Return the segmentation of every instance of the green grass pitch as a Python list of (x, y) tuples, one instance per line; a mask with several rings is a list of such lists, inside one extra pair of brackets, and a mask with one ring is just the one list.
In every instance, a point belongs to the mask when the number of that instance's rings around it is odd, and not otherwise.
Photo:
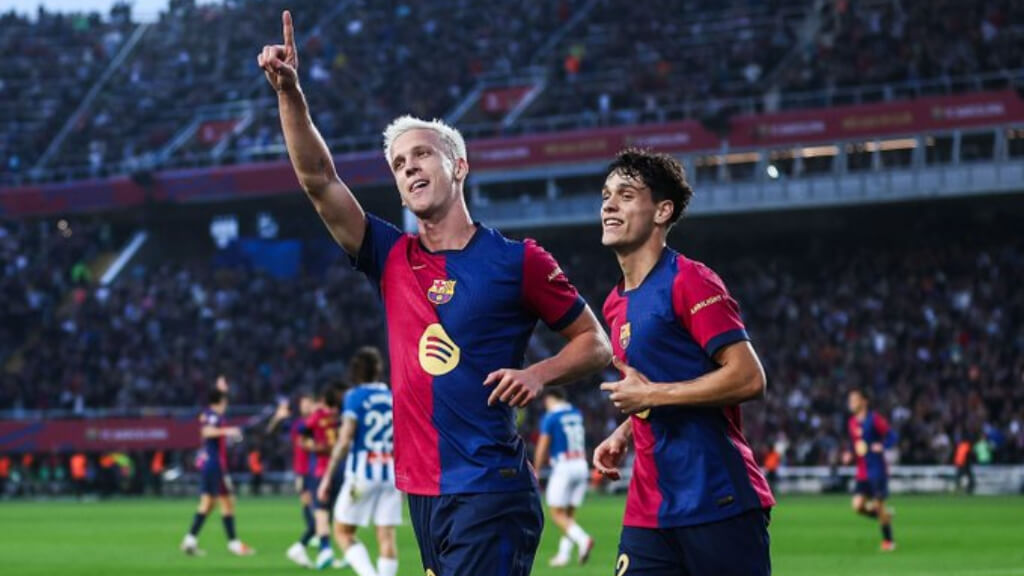
[[(104, 502), (0, 502), (0, 564), (3, 574), (12, 576), (101, 575), (163, 576), (168, 575), (280, 576), (303, 571), (285, 560), (284, 550), (300, 533), (301, 516), (293, 497), (243, 498), (239, 503), (238, 524), (241, 537), (259, 550), (254, 558), (237, 558), (227, 554), (222, 526), (216, 513), (208, 520), (200, 541), (208, 556), (190, 559), (176, 549), (193, 513), (194, 499), (153, 499)], [(820, 575), (1008, 576), (1024, 574), (1024, 497), (901, 496), (892, 500), (897, 512), (894, 527), (899, 549), (890, 555), (878, 552), (878, 526), (850, 513), (847, 497), (784, 497), (774, 514), (771, 530), (774, 573), (781, 576)], [(589, 566), (552, 569), (546, 563), (556, 547), (557, 531), (549, 522), (533, 573), (538, 576), (597, 574), (611, 576), (624, 498), (594, 496), (585, 505), (579, 519), (598, 541)], [(400, 575), (422, 575), (411, 529), (407, 525), (400, 533)], [(327, 571), (345, 576), (352, 571)]]

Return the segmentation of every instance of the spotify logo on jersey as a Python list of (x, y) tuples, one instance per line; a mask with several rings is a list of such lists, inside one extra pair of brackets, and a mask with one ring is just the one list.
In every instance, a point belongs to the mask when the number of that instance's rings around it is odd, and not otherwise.
[(460, 349), (451, 339), (440, 324), (435, 323), (428, 326), (422, 335), (419, 342), (419, 362), (424, 371), (434, 376), (439, 376), (449, 373), (458, 366), (460, 359)]

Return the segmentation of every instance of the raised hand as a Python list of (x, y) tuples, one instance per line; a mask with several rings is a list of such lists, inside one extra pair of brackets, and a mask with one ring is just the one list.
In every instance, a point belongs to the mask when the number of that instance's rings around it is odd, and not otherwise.
[(298, 57), (294, 39), (293, 25), (290, 12), (286, 10), (282, 14), (283, 36), (284, 43), (276, 45), (265, 45), (257, 59), (259, 65), (271, 86), (278, 92), (284, 92), (298, 89)]

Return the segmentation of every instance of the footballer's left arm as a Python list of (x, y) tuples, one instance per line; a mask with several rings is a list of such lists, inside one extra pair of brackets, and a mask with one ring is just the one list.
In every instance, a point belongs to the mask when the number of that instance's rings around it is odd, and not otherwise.
[(660, 383), (653, 383), (643, 374), (615, 358), (614, 363), (623, 375), (621, 380), (602, 384), (601, 389), (610, 392), (610, 399), (616, 407), (626, 413), (633, 413), (660, 406), (688, 406), (719, 407), (732, 406), (763, 397), (766, 389), (766, 379), (763, 369), (755, 351), (748, 341), (742, 340), (722, 347), (713, 356), (719, 368), (691, 381)]
[(610, 342), (588, 305), (575, 320), (559, 332), (567, 341), (560, 352), (556, 355), (530, 366), (529, 369), (535, 372), (545, 386), (554, 386), (574, 381), (603, 369), (609, 364), (612, 354)]
[(751, 400), (764, 398), (766, 388), (766, 377), (759, 358), (749, 341), (743, 340), (724, 347), (715, 354), (714, 359), (719, 368), (691, 381), (676, 383), (665, 386), (657, 386), (653, 392), (651, 400), (651, 406), (662, 406), (677, 405), (719, 407), (736, 405)]
[(488, 400), (489, 406), (499, 401), (518, 407), (524, 406), (537, 397), (545, 386), (553, 386), (573, 381), (598, 371), (607, 366), (612, 357), (611, 344), (588, 305), (584, 306), (578, 317), (558, 332), (568, 341), (556, 355), (521, 370), (503, 369), (490, 373), (484, 383), (485, 387), (496, 384)]

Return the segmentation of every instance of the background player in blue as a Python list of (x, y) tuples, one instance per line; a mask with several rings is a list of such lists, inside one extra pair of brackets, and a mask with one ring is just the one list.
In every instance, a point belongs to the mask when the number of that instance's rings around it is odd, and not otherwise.
[(567, 401), (564, 389), (558, 388), (545, 390), (544, 399), (546, 413), (542, 420), (534, 460), (534, 468), (539, 472), (551, 461), (551, 470), (547, 480), (546, 500), (552, 519), (562, 532), (557, 553), (548, 563), (552, 566), (564, 566), (569, 563), (574, 544), (579, 550), (578, 560), (581, 565), (586, 563), (594, 546), (593, 538), (576, 522), (575, 512), (581, 506), (585, 496), (589, 479), (589, 470), (587, 464), (583, 415)]
[(742, 433), (739, 403), (763, 396), (766, 381), (759, 359), (750, 344), (736, 304), (714, 271), (666, 247), (667, 234), (683, 213), (693, 193), (677, 160), (665, 155), (627, 149), (612, 162), (602, 193), (602, 243), (614, 250), (624, 277), (610, 292), (603, 309), (612, 336), (615, 364), (624, 378), (602, 384), (616, 407), (631, 417), (595, 450), (594, 463), (598, 470), (613, 477), (631, 438), (636, 451), (628, 493), (616, 575), (764, 576), (770, 573), (768, 511), (775, 501)]
[[(477, 574), (519, 576), (530, 573), (543, 524), (535, 477), (526, 458), (524, 442), (516, 431), (513, 407), (531, 402), (545, 385), (574, 381), (607, 365), (609, 345), (598, 321), (550, 255), (533, 242), (514, 242), (471, 220), (463, 191), (470, 167), (462, 135), (442, 122), (426, 122), (408, 117), (398, 119), (385, 130), (385, 156), (404, 204), (417, 219), (418, 234), (404, 234), (390, 224), (366, 214), (337, 174), (330, 152), (314, 126), (298, 80), (298, 58), (290, 12), (282, 13), (284, 44), (264, 47), (257, 60), (278, 97), (279, 113), (289, 155), (300, 184), (334, 238), (378, 286), (388, 320), (389, 352), (394, 402), (395, 467), (396, 485), (410, 495), (410, 511), (425, 570), (438, 576)], [(557, 355), (523, 369), (525, 347), (538, 319), (563, 335), (569, 341)]]
[(200, 416), (200, 432), (202, 444), (197, 460), (200, 477), (200, 498), (198, 508), (189, 531), (181, 542), (181, 550), (190, 555), (202, 555), (206, 553), (198, 548), (198, 537), (207, 516), (212, 510), (215, 496), (219, 501), (223, 523), (228, 540), (228, 550), (232, 553), (241, 556), (253, 555), (254, 550), (239, 540), (236, 534), (234, 519), (234, 499), (227, 467), (226, 440), (240, 441), (242, 434), (239, 428), (226, 426), (225, 414), (228, 402), (226, 385), (222, 387), (218, 381), (218, 387), (210, 392), (208, 398), (208, 407)]
[(895, 548), (891, 524), (892, 520), (891, 512), (885, 504), (888, 494), (888, 476), (887, 465), (884, 458), (884, 450), (895, 444), (895, 434), (891, 429), (887, 420), (870, 407), (870, 399), (864, 390), (855, 387), (848, 394), (848, 407), (851, 413), (848, 423), (848, 429), (853, 453), (845, 450), (843, 458), (847, 465), (855, 458), (857, 467), (855, 493), (852, 500), (853, 510), (858, 514), (871, 518), (877, 518), (881, 529), (882, 539), (880, 550), (892, 552)]
[[(395, 576), (398, 572), (396, 526), (401, 524), (402, 498), (394, 483), (393, 440), (393, 403), (390, 389), (382, 381), (383, 363), (379, 350), (373, 347), (363, 347), (355, 353), (349, 364), (350, 381), (355, 385), (345, 397), (339, 434), (327, 468), (326, 477), (330, 478), (344, 459), (345, 481), (335, 502), (334, 515), (335, 536), (349, 564), (359, 576)], [(372, 522), (376, 529), (379, 555), (375, 570), (366, 548), (356, 537), (357, 528), (367, 526)], [(326, 480), (318, 487), (322, 498), (330, 490)]]

